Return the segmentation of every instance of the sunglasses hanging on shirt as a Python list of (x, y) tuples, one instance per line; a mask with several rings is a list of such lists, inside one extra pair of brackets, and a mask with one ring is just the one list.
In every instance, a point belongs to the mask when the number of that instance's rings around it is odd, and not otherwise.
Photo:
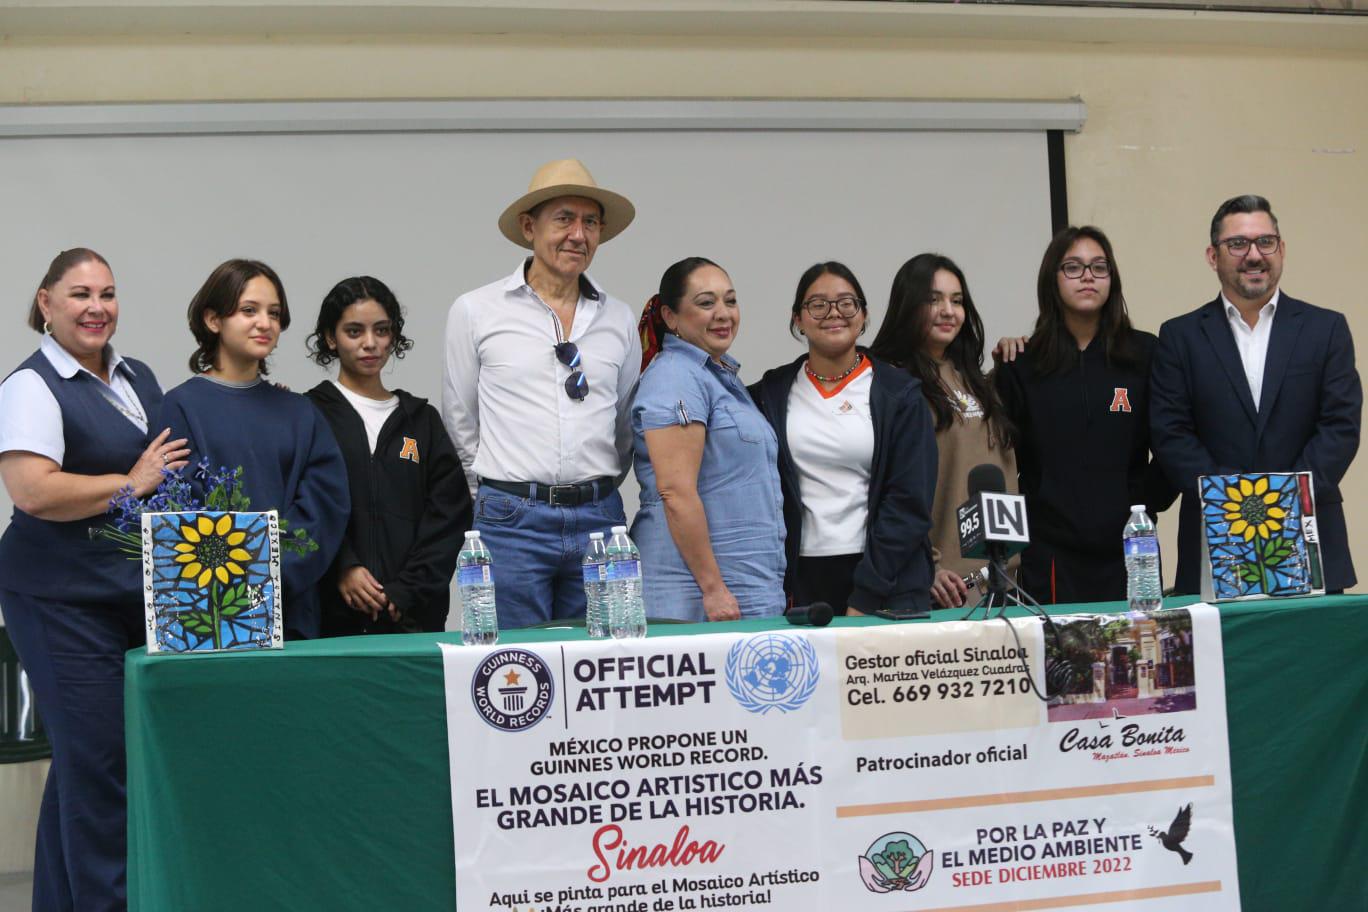
[(581, 401), (588, 395), (588, 387), (587, 380), (583, 371), (580, 367), (581, 357), (577, 344), (567, 341), (556, 343), (554, 348), (557, 359), (562, 364), (572, 370), (563, 385), (569, 398), (576, 401)]

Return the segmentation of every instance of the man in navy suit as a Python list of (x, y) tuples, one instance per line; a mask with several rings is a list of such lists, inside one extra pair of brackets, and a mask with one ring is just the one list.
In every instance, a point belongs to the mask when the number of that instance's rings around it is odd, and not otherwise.
[(1199, 590), (1201, 551), (1200, 502), (1195, 483), (1200, 475), (1274, 471), (1312, 471), (1326, 589), (1337, 592), (1355, 584), (1339, 485), (1359, 446), (1363, 388), (1355, 368), (1352, 338), (1344, 315), (1290, 297), (1278, 289), (1286, 249), (1268, 200), (1249, 194), (1225, 201), (1212, 219), (1206, 258), (1220, 280), (1221, 295), (1197, 310), (1163, 323), (1152, 362), (1151, 397), (1152, 446), (1169, 479), (1184, 494), (1180, 511), (1176, 592), (1193, 594)]

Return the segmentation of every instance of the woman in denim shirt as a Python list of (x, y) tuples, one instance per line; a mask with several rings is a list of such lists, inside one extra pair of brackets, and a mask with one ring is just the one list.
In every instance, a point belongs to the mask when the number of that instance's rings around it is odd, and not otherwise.
[(649, 333), (664, 329), (664, 342), (656, 358), (646, 345), (650, 367), (644, 370), (632, 408), (635, 471), (641, 487), (640, 506), (631, 531), (641, 553), (646, 610), (650, 617), (700, 621), (721, 621), (783, 613), (784, 529), (775, 432), (753, 403), (738, 375), (739, 364), (727, 355), (741, 322), (731, 278), (715, 263), (695, 256), (672, 265), (662, 277), (659, 294), (647, 307), (642, 326)]

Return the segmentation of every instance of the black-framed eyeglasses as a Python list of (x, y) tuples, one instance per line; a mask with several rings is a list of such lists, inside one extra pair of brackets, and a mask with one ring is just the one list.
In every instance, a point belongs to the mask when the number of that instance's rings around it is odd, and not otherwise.
[(1068, 278), (1073, 279), (1081, 278), (1086, 270), (1091, 273), (1094, 278), (1101, 279), (1109, 277), (1111, 270), (1109, 262), (1105, 260), (1096, 260), (1087, 264), (1074, 260), (1065, 261), (1060, 267), (1060, 271)]
[(580, 351), (575, 343), (567, 341), (558, 343), (554, 346), (556, 358), (562, 364), (571, 369), (571, 373), (563, 384), (567, 394), (572, 400), (581, 401), (587, 396), (589, 390), (587, 380), (583, 371), (580, 366), (581, 362)]
[(819, 297), (813, 297), (803, 301), (803, 307), (812, 318), (817, 320), (826, 319), (834, 308), (838, 315), (844, 318), (852, 317), (860, 310), (862, 302), (859, 298), (853, 295), (841, 295), (834, 299), (827, 299)]
[(1224, 246), (1230, 255), (1238, 257), (1246, 256), (1252, 243), (1262, 255), (1270, 255), (1277, 252), (1281, 239), (1279, 234), (1268, 234), (1252, 238), (1240, 236), (1227, 238), (1218, 242), (1217, 246)]

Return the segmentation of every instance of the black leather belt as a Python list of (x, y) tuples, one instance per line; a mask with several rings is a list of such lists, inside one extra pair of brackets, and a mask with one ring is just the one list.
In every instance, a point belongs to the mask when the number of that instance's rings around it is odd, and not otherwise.
[(548, 485), (532, 482), (513, 482), (482, 478), (479, 483), (501, 492), (531, 499), (554, 506), (572, 507), (595, 502), (608, 496), (616, 489), (616, 478), (604, 476), (584, 482), (558, 485)]

